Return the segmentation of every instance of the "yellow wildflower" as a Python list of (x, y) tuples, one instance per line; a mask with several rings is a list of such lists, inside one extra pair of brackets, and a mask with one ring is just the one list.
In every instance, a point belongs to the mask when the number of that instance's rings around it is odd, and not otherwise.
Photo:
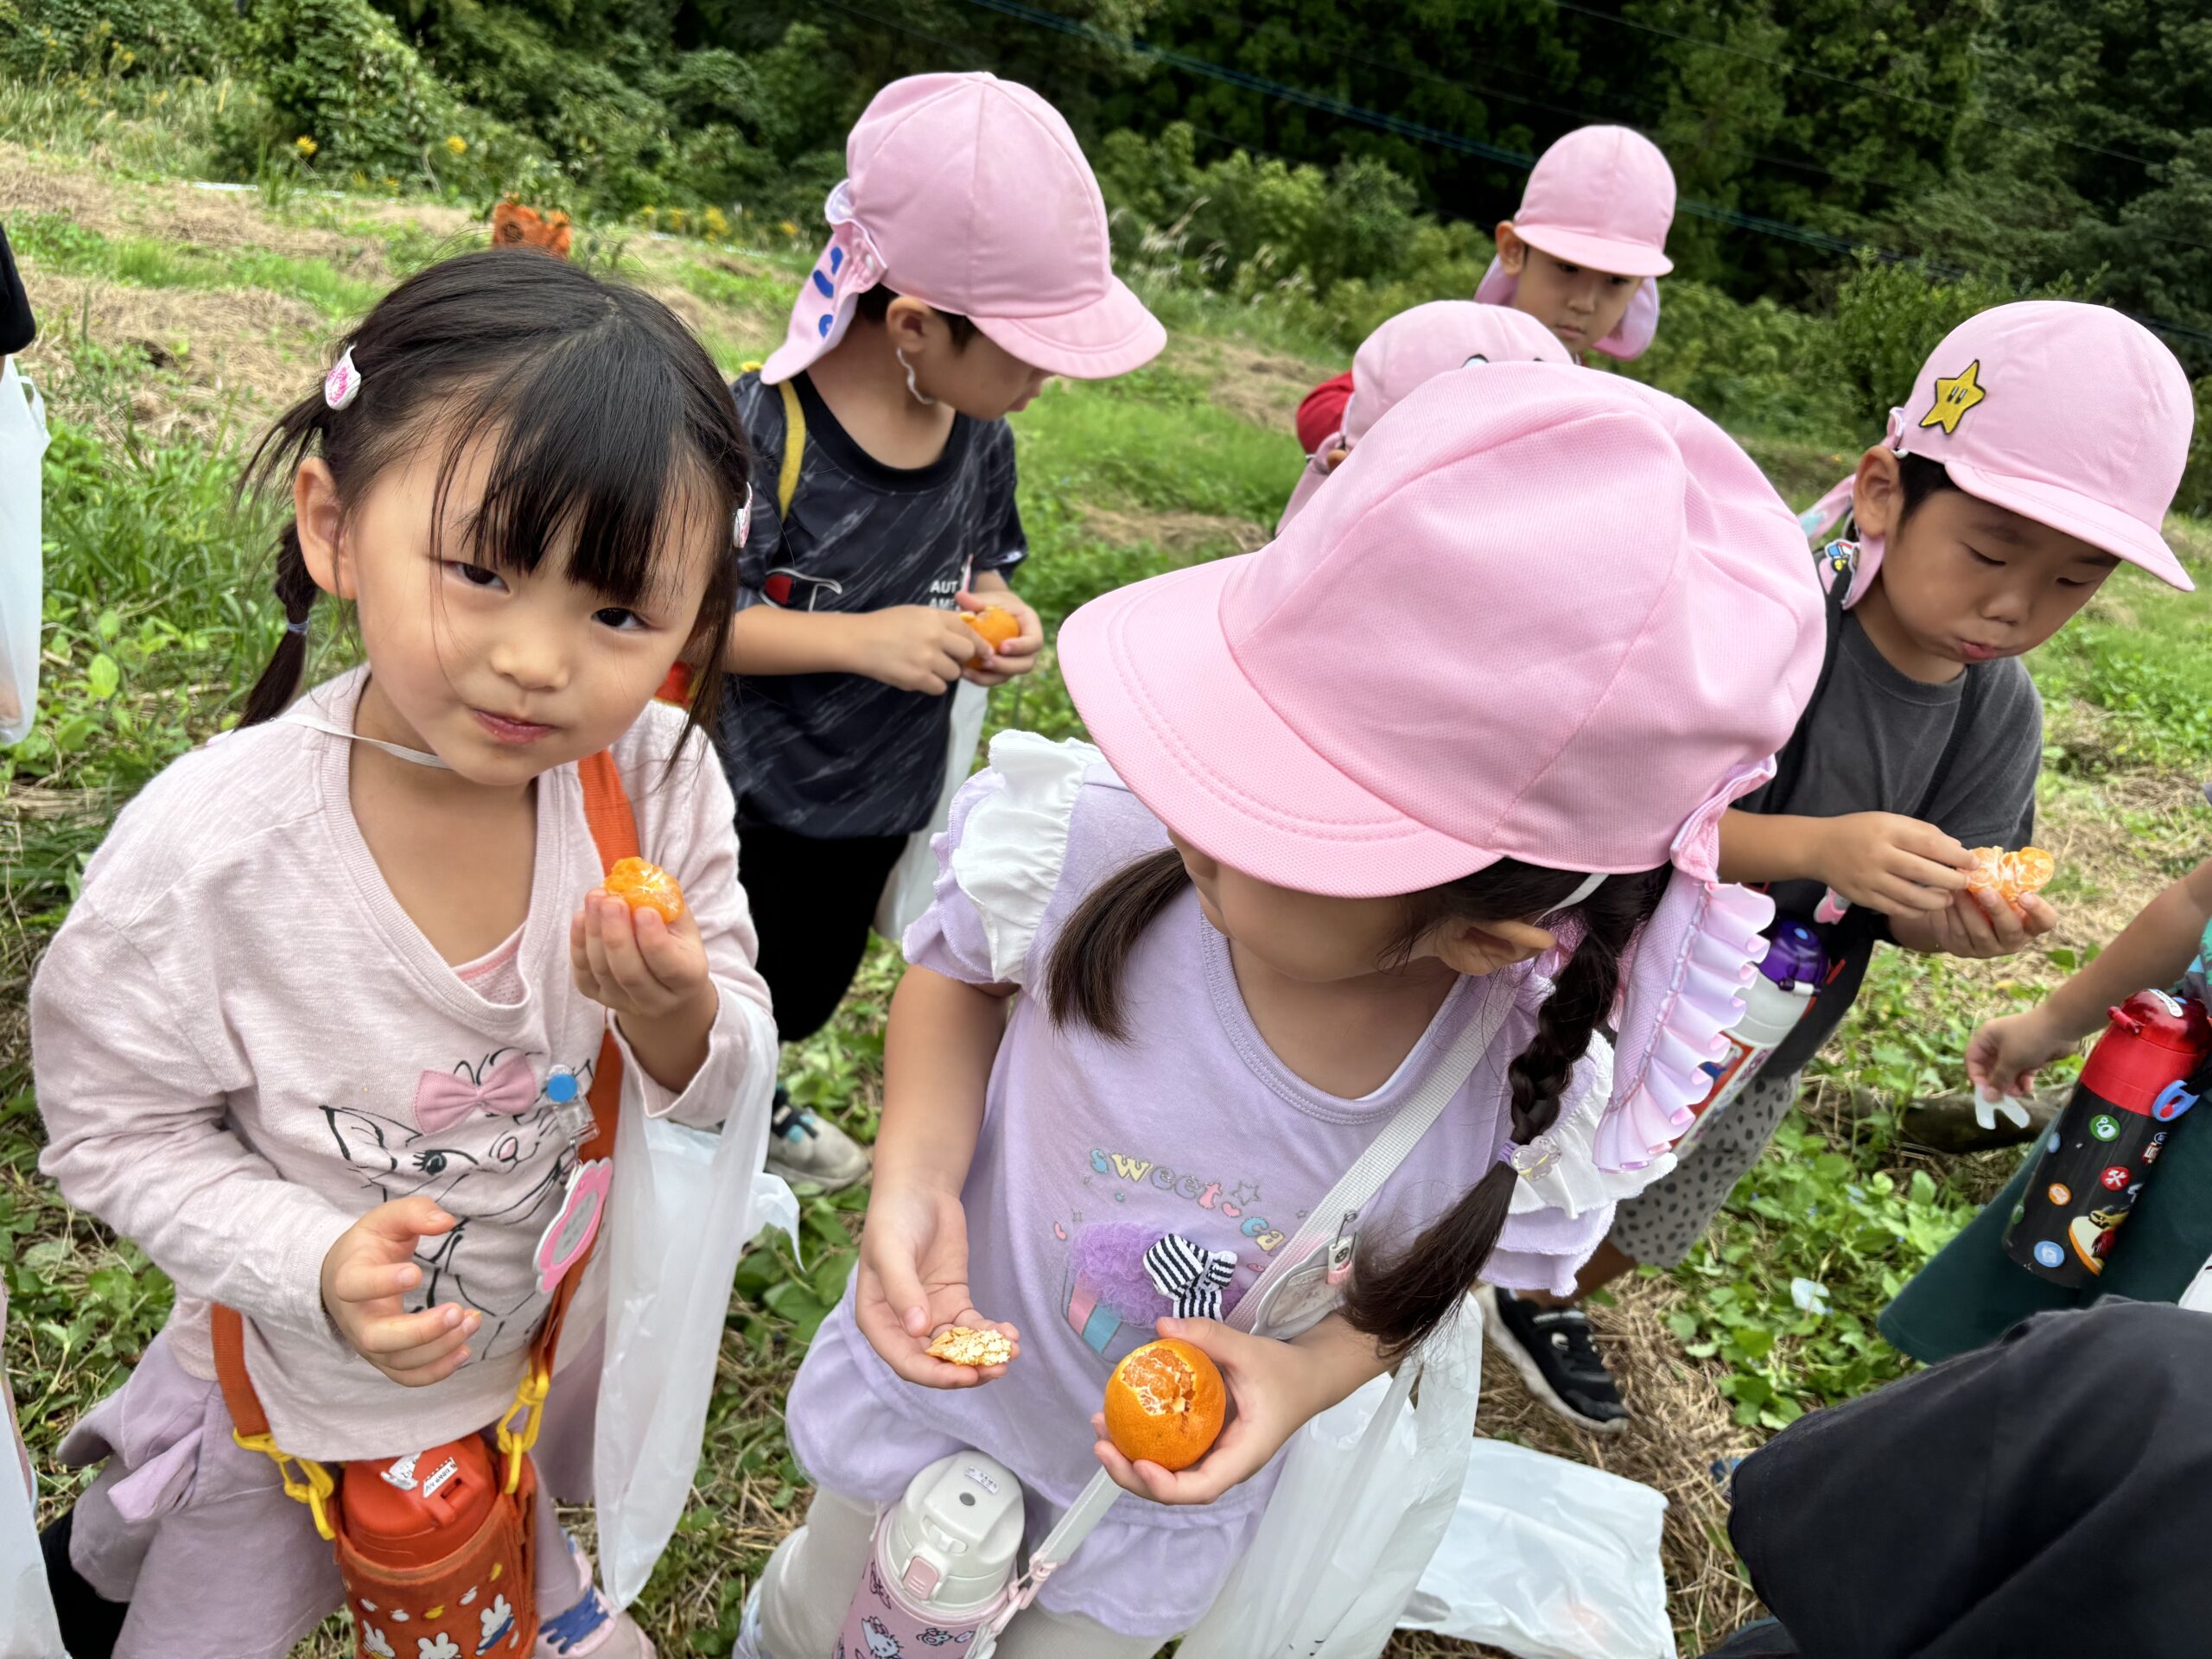
[(792, 222), (787, 219), (779, 223), (779, 228), (788, 238), (796, 238), (798, 233), (798, 227)]
[(458, 134), (449, 136), (445, 142), (446, 147), (450, 153), (457, 156), (465, 153), (468, 147), (467, 140)]
[(310, 158), (317, 152), (319, 146), (310, 136), (302, 135), (294, 141), (295, 147), (303, 158)]
[(704, 210), (702, 220), (707, 236), (712, 238), (720, 238), (728, 233), (729, 227), (728, 219), (719, 208), (711, 206)]

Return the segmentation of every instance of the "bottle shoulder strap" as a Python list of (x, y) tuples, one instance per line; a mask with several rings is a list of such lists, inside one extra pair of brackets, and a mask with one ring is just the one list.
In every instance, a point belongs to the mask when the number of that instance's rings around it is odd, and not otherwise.
[[(262, 1451), (277, 1464), (287, 1493), (309, 1505), (323, 1537), (335, 1536), (326, 1507), (336, 1483), (318, 1462), (286, 1454), (276, 1446), (265, 1411), (246, 1370), (244, 1316), (236, 1309), (218, 1303), (210, 1308), (210, 1328), (219, 1386), (233, 1423), (233, 1438), (245, 1449)], [(509, 1455), (509, 1490), (537, 1436), (563, 1323), (596, 1243), (596, 1237), (563, 1274), (533, 1340), (524, 1377), (499, 1431), (501, 1449)], [(611, 754), (603, 750), (577, 763), (586, 817), (604, 870), (640, 853), (635, 814)], [(621, 1053), (610, 1029), (602, 1040), (588, 1097), (593, 1116), (593, 1132), (579, 1149), (580, 1160), (594, 1160), (612, 1159), (621, 1090)]]

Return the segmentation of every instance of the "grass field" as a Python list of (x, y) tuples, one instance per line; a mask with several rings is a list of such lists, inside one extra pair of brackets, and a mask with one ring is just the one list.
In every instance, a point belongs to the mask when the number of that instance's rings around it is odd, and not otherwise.
[[(67, 1503), (74, 1481), (47, 1460), (70, 1421), (118, 1381), (163, 1320), (168, 1287), (137, 1250), (67, 1208), (35, 1171), (39, 1137), (22, 1007), (31, 969), (117, 806), (179, 751), (224, 726), (277, 635), (263, 515), (232, 500), (239, 454), (273, 410), (316, 384), (332, 333), (399, 276), (482, 233), (461, 211), (432, 202), (194, 188), (170, 106), (150, 100), (87, 111), (55, 93), (0, 86), (0, 130), (40, 147), (0, 143), (0, 196), (45, 333), (24, 366), (46, 391), (57, 433), (48, 466), (47, 684), (38, 733), (0, 762), (0, 1260), (13, 1308), (5, 1357), (50, 1506)], [(1817, 1404), (1859, 1393), (1902, 1369), (1871, 1329), (1878, 1306), (2004, 1178), (2012, 1154), (1939, 1161), (1898, 1144), (1890, 1116), (1847, 1111), (1853, 1092), (1898, 1101), (1950, 1083), (1974, 1020), (2031, 997), (2088, 954), (2203, 845), (2196, 782), (2212, 760), (2212, 601), (2179, 598), (2127, 573), (2034, 664), (2050, 713), (2040, 841), (2059, 856), (2062, 930), (2045, 951), (1984, 967), (1886, 955), (1818, 1087), (1696, 1257), (1676, 1274), (1638, 1279), (1599, 1316), (1628, 1374), (1638, 1423), (1615, 1443), (1583, 1442), (1540, 1415), (1510, 1382), (1491, 1388), (1482, 1429), (1627, 1472), (1670, 1494), (1668, 1563), (1685, 1651), (1732, 1627), (1751, 1604), (1725, 1540), (1725, 1503), (1710, 1469)], [(1173, 343), (1158, 365), (1105, 386), (1056, 385), (1015, 423), (1032, 558), (1023, 586), (1051, 623), (1096, 592), (1168, 567), (1260, 545), (1300, 463), (1288, 418), (1302, 390), (1337, 366), (1261, 313), (1165, 294)], [(803, 1262), (785, 1247), (755, 1253), (741, 1268), (695, 1503), (639, 1611), (666, 1653), (726, 1654), (750, 1575), (804, 1509), (804, 1484), (782, 1440), (780, 1397), (798, 1355), (843, 1283), (863, 1197), (807, 1199)], [(807, 251), (765, 254), (632, 234), (584, 237), (581, 254), (666, 298), (730, 368), (775, 340)], [(880, 947), (835, 1027), (791, 1057), (798, 1095), (865, 1137), (877, 1121), (883, 1011), (899, 969)], [(992, 721), (1061, 736), (1078, 725), (1051, 668), (995, 695)], [(1745, 434), (1745, 441), (1796, 501), (1836, 477), (1850, 434), (1828, 449)], [(2212, 533), (2175, 525), (2200, 575), (2212, 561)], [(1828, 1312), (1800, 1311), (1790, 1291), (1800, 1278), (1826, 1288)], [(1401, 1639), (1401, 1655), (1467, 1652), (1462, 1645)]]

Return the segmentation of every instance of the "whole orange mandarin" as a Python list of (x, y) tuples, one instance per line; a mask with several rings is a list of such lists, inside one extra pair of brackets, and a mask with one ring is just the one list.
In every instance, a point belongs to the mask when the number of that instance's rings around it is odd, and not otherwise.
[(1198, 1462), (1211, 1446), (1224, 1427), (1227, 1400), (1224, 1381), (1213, 1361), (1197, 1347), (1179, 1338), (1166, 1338), (1137, 1347), (1117, 1365), (1107, 1385), (1103, 1412), (1109, 1440), (1128, 1459), (1151, 1462), (1177, 1471)]
[(1019, 619), (1004, 608), (993, 605), (978, 613), (962, 613), (962, 620), (995, 650), (1020, 635), (1022, 627)]
[(633, 912), (644, 907), (658, 911), (664, 919), (671, 922), (683, 915), (686, 904), (677, 881), (664, 869), (641, 858), (632, 857), (620, 860), (606, 876), (603, 885), (607, 893), (624, 900)]

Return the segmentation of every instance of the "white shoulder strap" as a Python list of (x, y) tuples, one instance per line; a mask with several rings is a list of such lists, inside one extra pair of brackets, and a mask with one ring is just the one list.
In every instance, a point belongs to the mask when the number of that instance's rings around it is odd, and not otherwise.
[[(1243, 1297), (1224, 1323), (1249, 1332), (1265, 1300), (1265, 1293), (1337, 1234), (1345, 1215), (1363, 1209), (1403, 1162), (1465, 1084), (1493, 1041), (1516, 998), (1502, 976), (1493, 976), (1476, 990), (1481, 1001), (1451, 1046), (1424, 1081), (1306, 1220)], [(1102, 1468), (1038, 1547), (996, 1628), (1032, 1603), (1046, 1579), (1071, 1555), (1113, 1505), (1122, 1490)]]

